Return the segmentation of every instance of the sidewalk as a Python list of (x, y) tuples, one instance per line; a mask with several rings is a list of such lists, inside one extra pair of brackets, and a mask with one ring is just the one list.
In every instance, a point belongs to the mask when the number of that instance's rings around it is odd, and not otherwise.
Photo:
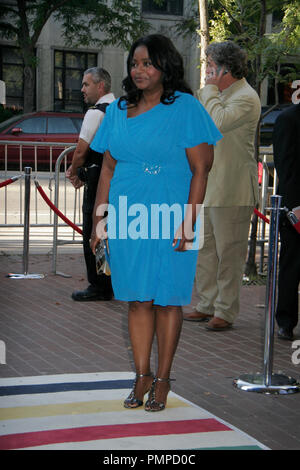
[[(6, 343), (6, 364), (0, 364), (0, 377), (20, 377), (52, 374), (133, 371), (133, 364), (127, 330), (127, 305), (118, 301), (77, 303), (70, 298), (71, 291), (87, 287), (81, 246), (59, 251), (57, 270), (73, 277), (64, 277), (51, 273), (52, 259), (45, 249), (35, 254), (29, 254), (29, 273), (46, 274), (44, 279), (11, 279), (5, 276), (9, 272), (22, 273), (22, 254), (12, 254), (10, 250), (0, 251), (0, 340)], [(199, 323), (184, 322), (181, 339), (174, 363), (172, 376), (177, 380), (171, 384), (174, 392), (250, 435), (271, 449), (277, 450), (300, 449), (300, 393), (289, 395), (269, 395), (240, 391), (233, 387), (232, 381), (243, 373), (263, 372), (264, 316), (265, 286), (243, 286), (241, 300), (241, 312), (232, 330), (224, 332), (209, 332)], [(273, 371), (282, 373), (300, 381), (300, 365), (293, 365), (291, 358), (293, 352), (292, 343), (278, 340), (275, 330)], [(295, 339), (300, 339), (300, 326), (295, 330)], [(196, 304), (197, 300), (194, 294), (192, 305)], [(154, 353), (153, 366), (154, 371), (156, 358)]]

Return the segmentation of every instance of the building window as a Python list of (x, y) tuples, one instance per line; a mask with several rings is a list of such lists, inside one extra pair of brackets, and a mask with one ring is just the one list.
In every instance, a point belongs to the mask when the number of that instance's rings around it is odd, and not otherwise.
[(84, 104), (81, 92), (83, 72), (88, 68), (97, 66), (97, 53), (70, 52), (55, 50), (54, 53), (54, 109), (58, 111), (62, 110), (83, 112), (84, 108)]
[(23, 60), (19, 49), (15, 47), (1, 46), (0, 53), (0, 79), (4, 81), (6, 86), (6, 106), (10, 107), (23, 109), (24, 99), (23, 64)]
[(143, 0), (142, 3), (142, 11), (145, 13), (163, 14), (166, 15), (166, 14), (171, 15), (182, 16), (183, 14), (183, 0), (165, 0), (159, 5), (153, 0)]

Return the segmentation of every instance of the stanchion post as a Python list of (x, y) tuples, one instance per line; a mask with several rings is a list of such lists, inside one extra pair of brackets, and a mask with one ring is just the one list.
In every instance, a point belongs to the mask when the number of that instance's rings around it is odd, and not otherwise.
[[(57, 253), (58, 231), (58, 217), (56, 213), (57, 212), (54, 212), (53, 225), (53, 244), (52, 257), (53, 255), (52, 264), (52, 270), (54, 274), (57, 274), (56, 263), (57, 265)], [(55, 187), (54, 204), (58, 209), (59, 205), (59, 175), (61, 160), (60, 156), (59, 156), (56, 162), (55, 167)]]
[(269, 242), (268, 265), (266, 296), (265, 323), (265, 334), (264, 357), (264, 385), (268, 387), (272, 385), (273, 352), (274, 342), (274, 327), (275, 319), (276, 297), (277, 272), (278, 256), (279, 223), (279, 219), (282, 196), (271, 196), (271, 216), (270, 223)]
[(23, 249), (23, 274), (10, 273), (6, 276), (13, 279), (39, 279), (44, 278), (44, 274), (29, 274), (28, 271), (29, 247), (29, 242), (30, 220), (30, 203), (31, 181), (31, 175), (32, 167), (24, 167), (24, 188), (25, 186), (24, 195), (24, 226)]
[(272, 374), (273, 362), (274, 328), (276, 300), (277, 269), (278, 255), (279, 218), (281, 201), (281, 196), (275, 195), (271, 197), (271, 209), (269, 239), (268, 262), (268, 269), (266, 293), (265, 322), (264, 364), (263, 374), (258, 373), (254, 374), (245, 374), (233, 381), (233, 385), (240, 390), (258, 392), (268, 394), (288, 394), (300, 392), (300, 384), (294, 379), (281, 374)]
[[(265, 215), (265, 211), (266, 203), (268, 195), (268, 190), (269, 172), (267, 164), (267, 158), (266, 153), (263, 157), (263, 166), (262, 185), (261, 204), (261, 208), (263, 215)], [(263, 218), (261, 222), (260, 235), (260, 241), (261, 243), (260, 252), (259, 273), (263, 274), (264, 257), (265, 251), (265, 236), (266, 232), (265, 227), (266, 223), (264, 219)]]
[(25, 167), (24, 170), (24, 228), (23, 251), (23, 271), (24, 275), (28, 275), (28, 267), (29, 245), (29, 240), (30, 218), (30, 202), (31, 180), (31, 167)]

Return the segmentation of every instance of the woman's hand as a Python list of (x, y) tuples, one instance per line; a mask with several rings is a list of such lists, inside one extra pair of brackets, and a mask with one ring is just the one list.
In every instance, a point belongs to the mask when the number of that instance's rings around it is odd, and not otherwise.
[(92, 251), (93, 254), (95, 255), (97, 245), (98, 245), (101, 239), (94, 233), (92, 233), (91, 236), (90, 243), (90, 247)]
[(171, 246), (175, 247), (180, 239), (178, 246), (175, 249), (175, 251), (185, 251), (191, 249), (195, 249), (194, 242), (196, 234), (193, 229), (197, 224), (197, 218), (201, 210), (205, 194), (208, 176), (210, 170), (213, 162), (213, 146), (206, 143), (202, 143), (194, 147), (186, 148), (186, 153), (192, 174), (188, 201), (183, 222), (177, 230)]
[(178, 245), (175, 249), (175, 251), (186, 251), (190, 249), (192, 249), (195, 236), (195, 233), (192, 228), (192, 224), (188, 223), (184, 220), (177, 230), (174, 237), (172, 245), (174, 248), (177, 244), (179, 239), (179, 243)]
[(95, 229), (93, 228), (90, 241), (90, 246), (93, 253), (95, 255), (96, 248), (100, 241), (108, 238), (106, 227), (106, 218), (102, 218), (97, 224)]

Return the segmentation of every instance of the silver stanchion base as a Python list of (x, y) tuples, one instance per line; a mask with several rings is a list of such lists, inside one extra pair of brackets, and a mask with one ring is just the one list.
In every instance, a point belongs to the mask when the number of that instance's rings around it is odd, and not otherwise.
[(66, 278), (71, 278), (72, 276), (68, 274), (58, 271), (57, 271), (53, 274)]
[(233, 385), (237, 388), (244, 391), (250, 391), (259, 393), (272, 394), (289, 394), (296, 393), (300, 391), (300, 384), (293, 378), (280, 374), (272, 374), (271, 379), (271, 384), (266, 386), (264, 374), (245, 374), (241, 376), (233, 381)]
[(46, 276), (42, 274), (22, 274), (10, 273), (5, 276), (14, 279), (42, 279)]

